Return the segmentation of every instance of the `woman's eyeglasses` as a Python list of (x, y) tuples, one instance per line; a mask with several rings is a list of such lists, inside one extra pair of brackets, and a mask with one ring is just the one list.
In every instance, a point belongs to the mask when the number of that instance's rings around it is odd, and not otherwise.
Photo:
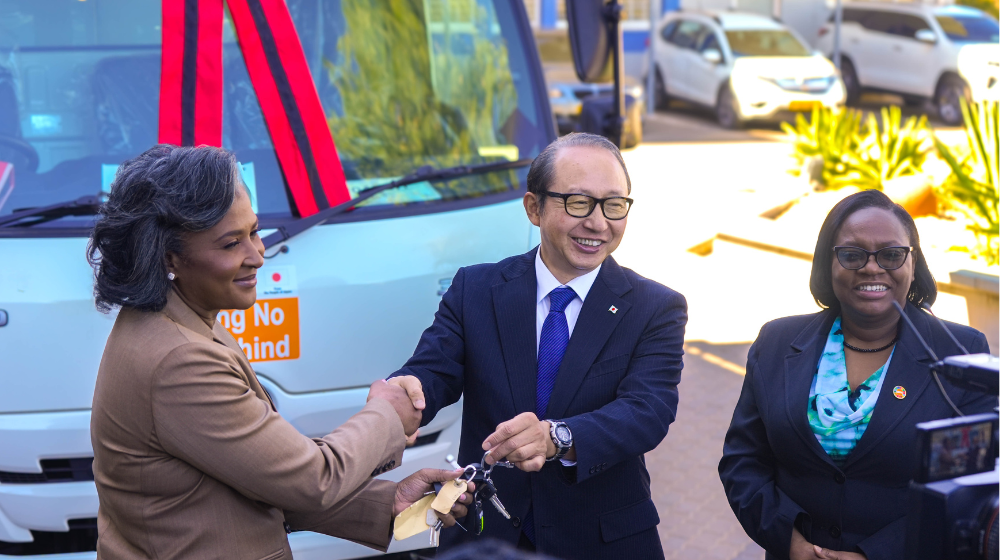
[(913, 248), (908, 246), (885, 247), (876, 251), (868, 251), (859, 247), (841, 246), (835, 246), (833, 251), (842, 267), (849, 270), (858, 270), (864, 268), (867, 264), (870, 256), (874, 255), (878, 266), (886, 270), (894, 270), (900, 268), (905, 262)]
[(585, 218), (592, 214), (596, 206), (600, 205), (603, 215), (609, 220), (620, 220), (626, 217), (634, 200), (626, 197), (611, 197), (599, 199), (587, 195), (574, 193), (568, 194), (559, 193), (548, 191), (544, 191), (539, 194), (562, 199), (564, 203), (564, 209), (570, 216), (578, 218)]

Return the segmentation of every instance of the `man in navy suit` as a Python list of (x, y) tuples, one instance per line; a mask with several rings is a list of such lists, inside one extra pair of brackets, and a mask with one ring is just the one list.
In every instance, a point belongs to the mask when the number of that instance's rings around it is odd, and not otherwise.
[[(660, 444), (676, 414), (686, 313), (686, 300), (678, 293), (618, 265), (610, 255), (622, 240), (630, 206), (630, 181), (619, 150), (604, 137), (574, 133), (551, 144), (532, 162), (524, 204), (529, 220), (541, 230), (540, 248), (499, 262), (460, 268), (409, 362), (392, 376), (413, 376), (420, 380), (425, 398), (423, 424), (465, 394), (459, 462), (463, 465), (480, 461), (488, 449), (490, 462), (506, 458), (518, 469), (494, 469), (493, 481), (512, 520), (505, 520), (489, 502), (484, 502), (484, 535), (563, 558), (600, 559), (664, 558), (656, 527), (660, 519), (650, 496), (650, 482), (643, 455)], [(476, 537), (455, 528), (441, 534), (443, 547)], [(470, 513), (465, 526), (474, 528), (479, 521)]]

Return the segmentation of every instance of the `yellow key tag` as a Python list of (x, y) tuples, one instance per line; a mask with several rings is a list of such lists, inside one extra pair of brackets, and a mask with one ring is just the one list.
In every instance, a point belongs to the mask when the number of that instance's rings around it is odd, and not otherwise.
[(461, 495), (466, 491), (468, 486), (466, 481), (456, 479), (456, 480), (445, 482), (431, 505), (431, 507), (439, 513), (446, 514), (450, 513), (452, 507)]
[(431, 504), (436, 497), (434, 494), (429, 494), (413, 504), (398, 515), (394, 521), (393, 530), (393, 535), (396, 540), (402, 540), (418, 534), (431, 528), (427, 521), (427, 516), (429, 512)]

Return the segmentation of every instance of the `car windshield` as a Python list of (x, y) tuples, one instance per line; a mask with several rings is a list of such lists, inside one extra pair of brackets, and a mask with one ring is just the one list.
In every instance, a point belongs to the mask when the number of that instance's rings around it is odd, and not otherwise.
[[(445, 167), (534, 157), (548, 141), (549, 129), (524, 45), (529, 45), (510, 3), (502, 0), (453, 1), (439, 0), (287, 0), (353, 197), (366, 187), (388, 182), (422, 166)], [(0, 216), (107, 191), (119, 164), (157, 143), (161, 45), (160, 0), (0, 0)], [(280, 167), (230, 19), (226, 12), (223, 51), (223, 147), (234, 152), (242, 165), (244, 181), (256, 192), (257, 212), (264, 218), (294, 217)], [(526, 169), (440, 182), (418, 184), (381, 194), (363, 204), (368, 207), (435, 203), (520, 189)], [(46, 222), (46, 227), (87, 227), (94, 218), (73, 216)]]
[(811, 56), (810, 50), (788, 31), (784, 30), (729, 30), (725, 33), (734, 57), (755, 56), (768, 57)]
[(950, 40), (957, 42), (992, 43), (996, 44), (1000, 39), (1000, 28), (997, 21), (988, 17), (976, 16), (937, 15), (936, 18), (943, 31)]

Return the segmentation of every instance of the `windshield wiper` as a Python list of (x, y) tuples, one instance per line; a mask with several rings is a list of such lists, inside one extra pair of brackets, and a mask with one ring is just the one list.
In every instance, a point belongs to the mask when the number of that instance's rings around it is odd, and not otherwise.
[(335, 206), (330, 207), (308, 217), (300, 219), (283, 226), (279, 226), (275, 232), (267, 236), (262, 240), (266, 249), (285, 241), (355, 207), (360, 203), (385, 191), (421, 182), (438, 181), (529, 166), (533, 160), (528, 158), (514, 161), (506, 161), (468, 166), (459, 166), (437, 169), (430, 166), (421, 167), (411, 174), (388, 183), (367, 188), (359, 192), (358, 196)]
[(93, 215), (97, 213), (101, 204), (100, 196), (88, 195), (74, 200), (60, 202), (49, 206), (32, 208), (18, 211), (6, 216), (0, 217), (0, 227), (12, 227), (22, 220), (28, 218), (37, 217), (44, 218), (35, 222), (31, 222), (25, 225), (33, 225), (66, 216), (78, 216)]

